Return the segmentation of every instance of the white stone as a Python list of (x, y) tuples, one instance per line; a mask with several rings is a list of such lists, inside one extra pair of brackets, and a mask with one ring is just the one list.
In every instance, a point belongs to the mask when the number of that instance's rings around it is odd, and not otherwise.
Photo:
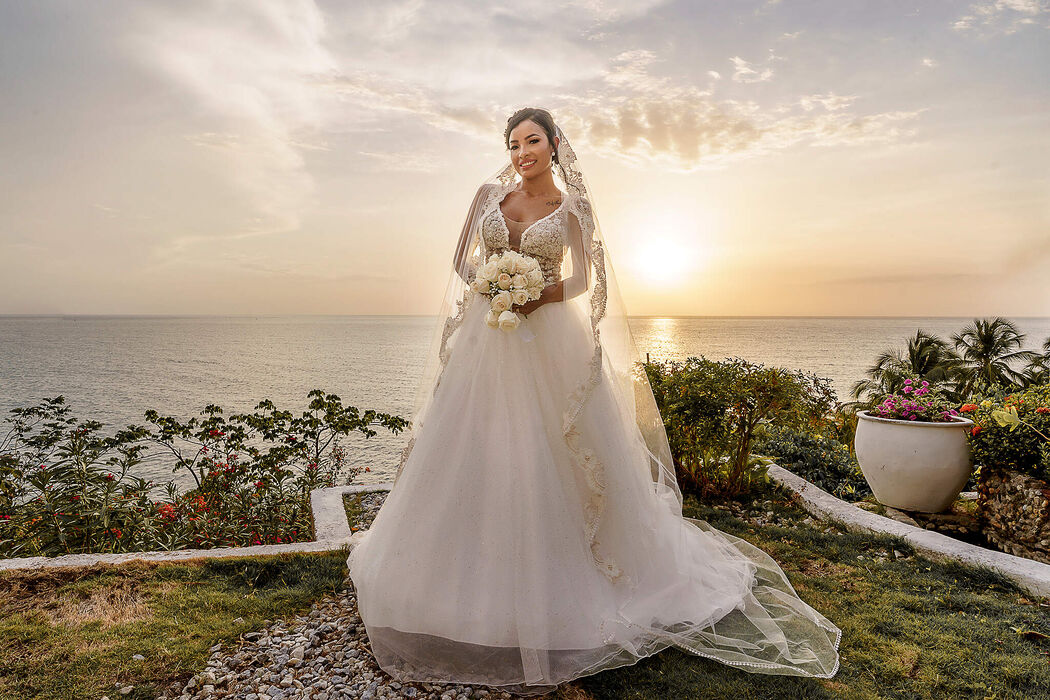
[(771, 478), (799, 495), (803, 507), (811, 514), (822, 519), (835, 521), (854, 531), (896, 535), (902, 537), (918, 552), (932, 558), (956, 560), (977, 567), (989, 568), (1002, 574), (1033, 595), (1050, 596), (1050, 565), (966, 543), (941, 534), (914, 527), (864, 510), (843, 501), (778, 465), (772, 464), (767, 472)]

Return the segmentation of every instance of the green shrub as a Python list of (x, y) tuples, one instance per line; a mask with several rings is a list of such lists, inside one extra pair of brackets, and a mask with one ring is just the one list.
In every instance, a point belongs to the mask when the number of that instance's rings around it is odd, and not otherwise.
[[(355, 432), (371, 437), (377, 424), (397, 433), (408, 424), (403, 418), (342, 405), (339, 397), (313, 389), (308, 409), (298, 416), (278, 409), (267, 399), (258, 404), (255, 412), (223, 417), (221, 408), (212, 404), (186, 423), (148, 410), (145, 417), (157, 430), (132, 425), (107, 437), (100, 422), (74, 419), (61, 396), (32, 407), (12, 409), (8, 432), (0, 442), (0, 557), (49, 556), (71, 553), (144, 551), (283, 543), (313, 539), (310, 493), (315, 488), (334, 485), (337, 474), (352, 479), (358, 470), (346, 467), (340, 438)], [(130, 475), (150, 446), (160, 449), (160, 459), (171, 459), (172, 470), (191, 473), (196, 487), (181, 493), (171, 480), (165, 486), (167, 500), (155, 501), (149, 496), (156, 488), (152, 482)]]
[(779, 465), (836, 496), (845, 500), (854, 501), (861, 500), (872, 493), (853, 454), (848, 447), (837, 439), (790, 428), (771, 426), (759, 436), (754, 445), (754, 451), (773, 457)]
[(1039, 385), (1022, 392), (978, 398), (973, 403), (962, 405), (960, 412), (975, 421), (969, 438), (975, 464), (980, 465), (980, 470), (1008, 469), (1027, 474), (1039, 479), (1050, 480), (1050, 385)]
[(771, 420), (800, 429), (821, 429), (825, 427), (827, 414), (835, 399), (829, 381), (810, 374), (766, 367), (738, 358), (718, 362), (690, 356), (687, 360), (644, 364), (666, 429), (679, 482), (683, 489), (704, 497), (715, 495), (732, 497), (747, 493), (753, 485), (765, 480), (766, 459), (751, 454), (752, 444), (762, 423)]

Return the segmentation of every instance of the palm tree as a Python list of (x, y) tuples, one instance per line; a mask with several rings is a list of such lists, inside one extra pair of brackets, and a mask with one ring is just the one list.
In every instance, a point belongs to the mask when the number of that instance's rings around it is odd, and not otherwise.
[(881, 395), (898, 392), (903, 388), (905, 379), (915, 377), (927, 380), (932, 386), (949, 385), (958, 380), (962, 361), (954, 352), (950, 344), (939, 337), (918, 329), (914, 337), (909, 339), (904, 354), (899, 350), (884, 352), (878, 356), (874, 365), (866, 371), (867, 378), (857, 382), (852, 386), (851, 394), (856, 401), (846, 405), (855, 408), (866, 407), (871, 399)]
[(1043, 352), (1030, 362), (1023, 371), (1025, 386), (1036, 386), (1046, 384), (1050, 384), (1050, 336), (1044, 342), (1042, 346)]
[(1042, 356), (1037, 352), (1021, 349), (1025, 337), (1012, 322), (1001, 317), (990, 319), (975, 319), (959, 333), (951, 337), (963, 360), (963, 371), (965, 378), (962, 388), (967, 395), (978, 387), (989, 387), (997, 385), (1009, 388), (1025, 386), (1026, 375), (1014, 369), (1009, 363), (1016, 361), (1031, 362)]

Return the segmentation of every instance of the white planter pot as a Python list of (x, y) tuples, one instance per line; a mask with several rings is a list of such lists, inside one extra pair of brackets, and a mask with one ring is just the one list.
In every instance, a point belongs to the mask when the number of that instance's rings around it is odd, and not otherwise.
[(973, 421), (957, 416), (952, 422), (925, 422), (880, 418), (859, 410), (855, 442), (855, 450), (860, 467), (877, 500), (885, 505), (900, 509), (934, 513), (943, 511), (955, 500), (965, 485), (971, 472), (970, 452), (965, 432), (973, 426)]

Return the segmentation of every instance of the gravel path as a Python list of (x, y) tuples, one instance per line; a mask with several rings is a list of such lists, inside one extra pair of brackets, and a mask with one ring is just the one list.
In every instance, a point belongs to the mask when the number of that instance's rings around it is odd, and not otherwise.
[(213, 647), (206, 669), (195, 676), (181, 689), (158, 697), (167, 700), (194, 700), (208, 698), (241, 698), (245, 700), (308, 698), (315, 700), (398, 698), (461, 700), (468, 698), (511, 699), (513, 695), (477, 686), (422, 683), (400, 683), (387, 676), (378, 666), (372, 656), (365, 629), (358, 614), (355, 594), (352, 588), (323, 599), (314, 605), (308, 615), (297, 617), (291, 624), (278, 620), (262, 631), (242, 634), (242, 644), (235, 648)]
[(360, 494), (362, 511), (358, 518), (350, 525), (358, 529), (368, 529), (371, 525), (380, 508), (385, 501), (389, 493), (386, 491), (376, 491)]
[[(316, 700), (395, 698), (458, 700), (469, 698), (509, 699), (515, 697), (505, 692), (477, 686), (423, 683), (399, 683), (385, 674), (374, 661), (363, 623), (358, 613), (356, 595), (348, 579), (347, 588), (314, 604), (309, 614), (295, 618), (290, 624), (279, 619), (261, 631), (243, 634), (239, 646), (226, 649), (216, 645), (204, 671), (197, 674), (183, 687), (158, 696), (158, 700), (195, 700), (207, 698), (238, 698), (246, 700), (309, 698)], [(373, 492), (362, 496), (363, 512), (353, 526), (368, 528), (386, 497), (387, 492)]]

